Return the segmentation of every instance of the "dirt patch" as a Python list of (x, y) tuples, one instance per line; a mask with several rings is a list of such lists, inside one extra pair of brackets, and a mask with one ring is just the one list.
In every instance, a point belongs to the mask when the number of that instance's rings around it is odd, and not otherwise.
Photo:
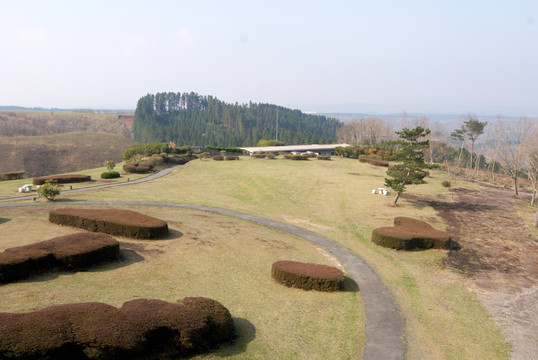
[(508, 191), (489, 189), (472, 190), (466, 189), (452, 189), (447, 202), (441, 196), (434, 200), (421, 198), (416, 200), (424, 201), (436, 209), (447, 225), (447, 230), (455, 241), (461, 245), (461, 250), (450, 251), (443, 264), (464, 274), (469, 280), (470, 286), (498, 324), (502, 327), (513, 345), (512, 359), (531, 359), (538, 351), (538, 261), (538, 240), (528, 232), (526, 223), (517, 215), (518, 208), (526, 199), (516, 198)]

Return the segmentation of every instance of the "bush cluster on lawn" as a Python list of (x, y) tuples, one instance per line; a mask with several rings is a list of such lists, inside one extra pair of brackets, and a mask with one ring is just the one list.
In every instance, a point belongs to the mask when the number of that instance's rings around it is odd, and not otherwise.
[(276, 158), (275, 154), (271, 153), (255, 153), (251, 154), (251, 157), (257, 159), (274, 159)]
[(190, 356), (196, 353), (205, 352), (232, 338), (234, 334), (234, 324), (230, 313), (224, 306), (215, 300), (204, 298), (186, 298), (177, 304), (153, 299), (137, 299), (126, 302), (119, 308), (99, 302), (56, 305), (28, 313), (0, 313), (0, 359), (97, 359), (101, 360), (124, 359), (173, 358)]
[(197, 158), (196, 156), (192, 155), (167, 155), (163, 158), (166, 163), (170, 163), (182, 165), (187, 163), (192, 160)]
[(161, 238), (167, 236), (169, 232), (167, 223), (165, 221), (133, 211), (116, 209), (91, 209), (69, 208), (50, 209), (49, 216), (49, 221), (53, 223), (85, 229), (89, 231), (140, 239), (148, 239)]
[(142, 174), (147, 173), (153, 170), (153, 164), (149, 163), (142, 163), (135, 162), (131, 163), (127, 163), (123, 166), (123, 170), (128, 173), (140, 173)]
[(0, 181), (5, 181), (12, 180), (21, 179), (24, 177), (25, 171), (20, 171), (18, 172), (14, 172), (0, 173)]
[(118, 178), (120, 177), (120, 173), (116, 171), (109, 171), (101, 173), (100, 177), (103, 179), (109, 179)]
[(225, 158), (221, 155), (216, 155), (212, 156), (212, 159), (216, 161), (223, 161), (224, 159)]
[(451, 182), (447, 180), (446, 180), (442, 182), (441, 185), (446, 188), (447, 188), (451, 187)]
[(231, 161), (235, 160), (239, 160), (239, 157), (238, 156), (228, 155), (224, 157), (224, 160)]
[(285, 159), (292, 160), (308, 160), (310, 156), (306, 155), (301, 155), (285, 154), (284, 157)]
[(406, 217), (395, 217), (393, 227), (381, 227), (373, 230), (371, 240), (375, 243), (381, 246), (402, 250), (424, 249), (435, 248), (450, 248), (452, 244), (450, 236), (447, 232), (436, 230), (427, 223), (423, 221)]
[(331, 160), (331, 155), (318, 155), (317, 158), (319, 160)]
[(289, 287), (294, 287), (307, 290), (336, 291), (343, 289), (344, 277), (342, 271), (334, 267), (323, 265), (281, 260), (273, 263), (271, 272), (272, 276), (276, 281)]
[(108, 235), (100, 233), (88, 233), (84, 232), (58, 237), (37, 243), (8, 249), (0, 254), (0, 283), (6, 283), (26, 278), (34, 274), (46, 272), (57, 268), (70, 271), (82, 269), (96, 264), (115, 260), (119, 253), (119, 242)]
[(359, 158), (359, 161), (362, 162), (377, 166), (389, 167), (389, 163), (381, 158), (380, 157), (366, 156), (362, 156), (362, 154)]
[(48, 180), (56, 180), (59, 184), (68, 183), (74, 183), (91, 181), (91, 175), (73, 174), (69, 174), (67, 175), (56, 175), (50, 176), (36, 177), (32, 180), (34, 185), (40, 185), (44, 184)]

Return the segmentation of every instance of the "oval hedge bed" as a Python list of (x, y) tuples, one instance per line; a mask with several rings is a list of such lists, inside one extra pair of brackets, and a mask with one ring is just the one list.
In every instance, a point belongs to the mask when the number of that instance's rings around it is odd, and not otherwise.
[(379, 166), (388, 167), (389, 165), (390, 164), (386, 161), (382, 159), (373, 157), (363, 156), (365, 157), (360, 157), (359, 160), (361, 162), (368, 163), (372, 165)]
[(128, 210), (110, 209), (91, 209), (69, 208), (60, 208), (49, 211), (49, 221), (53, 223), (81, 228), (94, 232), (101, 232), (113, 235), (141, 239), (148, 239), (161, 238), (167, 236), (169, 232), (167, 223), (165, 221), (136, 212)]
[(289, 287), (294, 287), (307, 290), (334, 291), (343, 290), (344, 278), (342, 271), (335, 267), (323, 265), (282, 260), (273, 263), (271, 272), (272, 276), (276, 281)]
[(0, 283), (6, 283), (22, 279), (38, 273), (46, 272), (57, 268), (72, 271), (86, 268), (96, 264), (115, 260), (119, 253), (119, 242), (108, 235), (100, 233), (76, 233), (24, 246), (9, 248), (0, 254)]
[(36, 177), (32, 180), (34, 185), (40, 185), (44, 184), (48, 180), (55, 180), (59, 183), (74, 183), (91, 181), (91, 175), (73, 174), (69, 174), (67, 175), (56, 175), (50, 176)]
[(0, 359), (61, 359), (80, 360), (97, 359), (101, 360), (162, 358), (158, 355), (168, 358), (182, 357), (207, 351), (232, 338), (234, 334), (234, 325), (230, 312), (220, 303), (212, 299), (189, 297), (178, 303), (173, 303), (151, 299), (137, 299), (126, 302), (119, 308), (97, 302), (56, 305), (28, 313), (0, 313)]
[(394, 227), (381, 227), (373, 230), (371, 240), (375, 243), (381, 246), (402, 250), (438, 248), (447, 249), (452, 246), (450, 235), (446, 232), (435, 229), (425, 222), (420, 220), (406, 217), (396, 217), (394, 220)]
[(123, 170), (128, 173), (147, 173), (153, 170), (153, 165), (150, 163), (128, 163), (123, 166)]

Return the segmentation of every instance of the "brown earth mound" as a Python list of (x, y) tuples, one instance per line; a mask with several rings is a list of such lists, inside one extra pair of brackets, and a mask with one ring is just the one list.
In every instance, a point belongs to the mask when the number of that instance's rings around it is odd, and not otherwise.
[(402, 250), (439, 248), (450, 248), (452, 245), (450, 236), (448, 233), (435, 229), (423, 221), (406, 217), (396, 217), (394, 220), (394, 227), (383, 227), (377, 228), (372, 231), (372, 241), (381, 246)]
[(344, 277), (342, 271), (334, 267), (323, 265), (290, 261), (278, 261), (273, 263), (271, 272), (272, 276), (276, 281), (289, 287), (295, 287), (307, 290), (311, 289), (325, 291), (337, 291), (343, 289)]
[(80, 360), (97, 359), (101, 360), (124, 359), (146, 359), (161, 355), (171, 358), (206, 351), (231, 338), (234, 331), (233, 320), (228, 310), (217, 301), (205, 298), (186, 298), (180, 303), (171, 303), (159, 300), (139, 299), (125, 302), (120, 309), (103, 303), (89, 303), (67, 304), (53, 306), (29, 313), (0, 313), (0, 359), (65, 359)]
[(136, 211), (113, 209), (91, 209), (69, 208), (60, 208), (49, 211), (49, 221), (54, 223), (81, 228), (94, 232), (101, 232), (113, 235), (142, 239), (148, 239), (161, 238), (167, 236), (169, 232), (167, 223), (162, 220), (135, 212)]
[(49, 176), (37, 177), (33, 179), (33, 185), (40, 185), (44, 184), (48, 180), (55, 180), (59, 183), (74, 183), (91, 181), (91, 175), (71, 174), (66, 175), (57, 175)]
[(100, 233), (78, 233), (59, 237), (45, 241), (20, 247), (9, 248), (0, 254), (0, 283), (4, 283), (23, 279), (33, 274), (46, 272), (56, 268), (71, 271), (82, 269), (96, 264), (114, 260), (119, 255), (119, 243), (108, 235)]

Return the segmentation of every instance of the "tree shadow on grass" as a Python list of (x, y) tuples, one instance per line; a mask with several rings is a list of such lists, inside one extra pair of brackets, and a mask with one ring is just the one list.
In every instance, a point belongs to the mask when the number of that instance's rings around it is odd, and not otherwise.
[(163, 237), (157, 237), (150, 240), (172, 240), (181, 238), (183, 235), (183, 233), (177, 230), (169, 228), (169, 234)]
[[(59, 278), (60, 275), (71, 275), (80, 272), (86, 272), (95, 273), (116, 270), (144, 260), (144, 257), (132, 250), (124, 249), (120, 249), (120, 250), (117, 260), (107, 263), (97, 264), (91, 267), (69, 271), (62, 269), (51, 270), (43, 273), (36, 273), (26, 278), (9, 282), (12, 283), (20, 282), (25, 283), (41, 282), (53, 280)], [(1, 282), (0, 286), (3, 285)]]
[(213, 352), (211, 354), (220, 357), (227, 357), (237, 355), (246, 352), (249, 343), (253, 341), (256, 337), (256, 327), (249, 321), (243, 318), (237, 317), (233, 317), (234, 322), (236, 330), (236, 334), (235, 338), (231, 340), (229, 344), (224, 344)]
[(343, 291), (346, 292), (359, 292), (360, 290), (359, 286), (352, 278), (345, 276), (344, 279), (344, 287)]
[(6, 218), (0, 218), (0, 225), (4, 223), (8, 222), (12, 219)]

